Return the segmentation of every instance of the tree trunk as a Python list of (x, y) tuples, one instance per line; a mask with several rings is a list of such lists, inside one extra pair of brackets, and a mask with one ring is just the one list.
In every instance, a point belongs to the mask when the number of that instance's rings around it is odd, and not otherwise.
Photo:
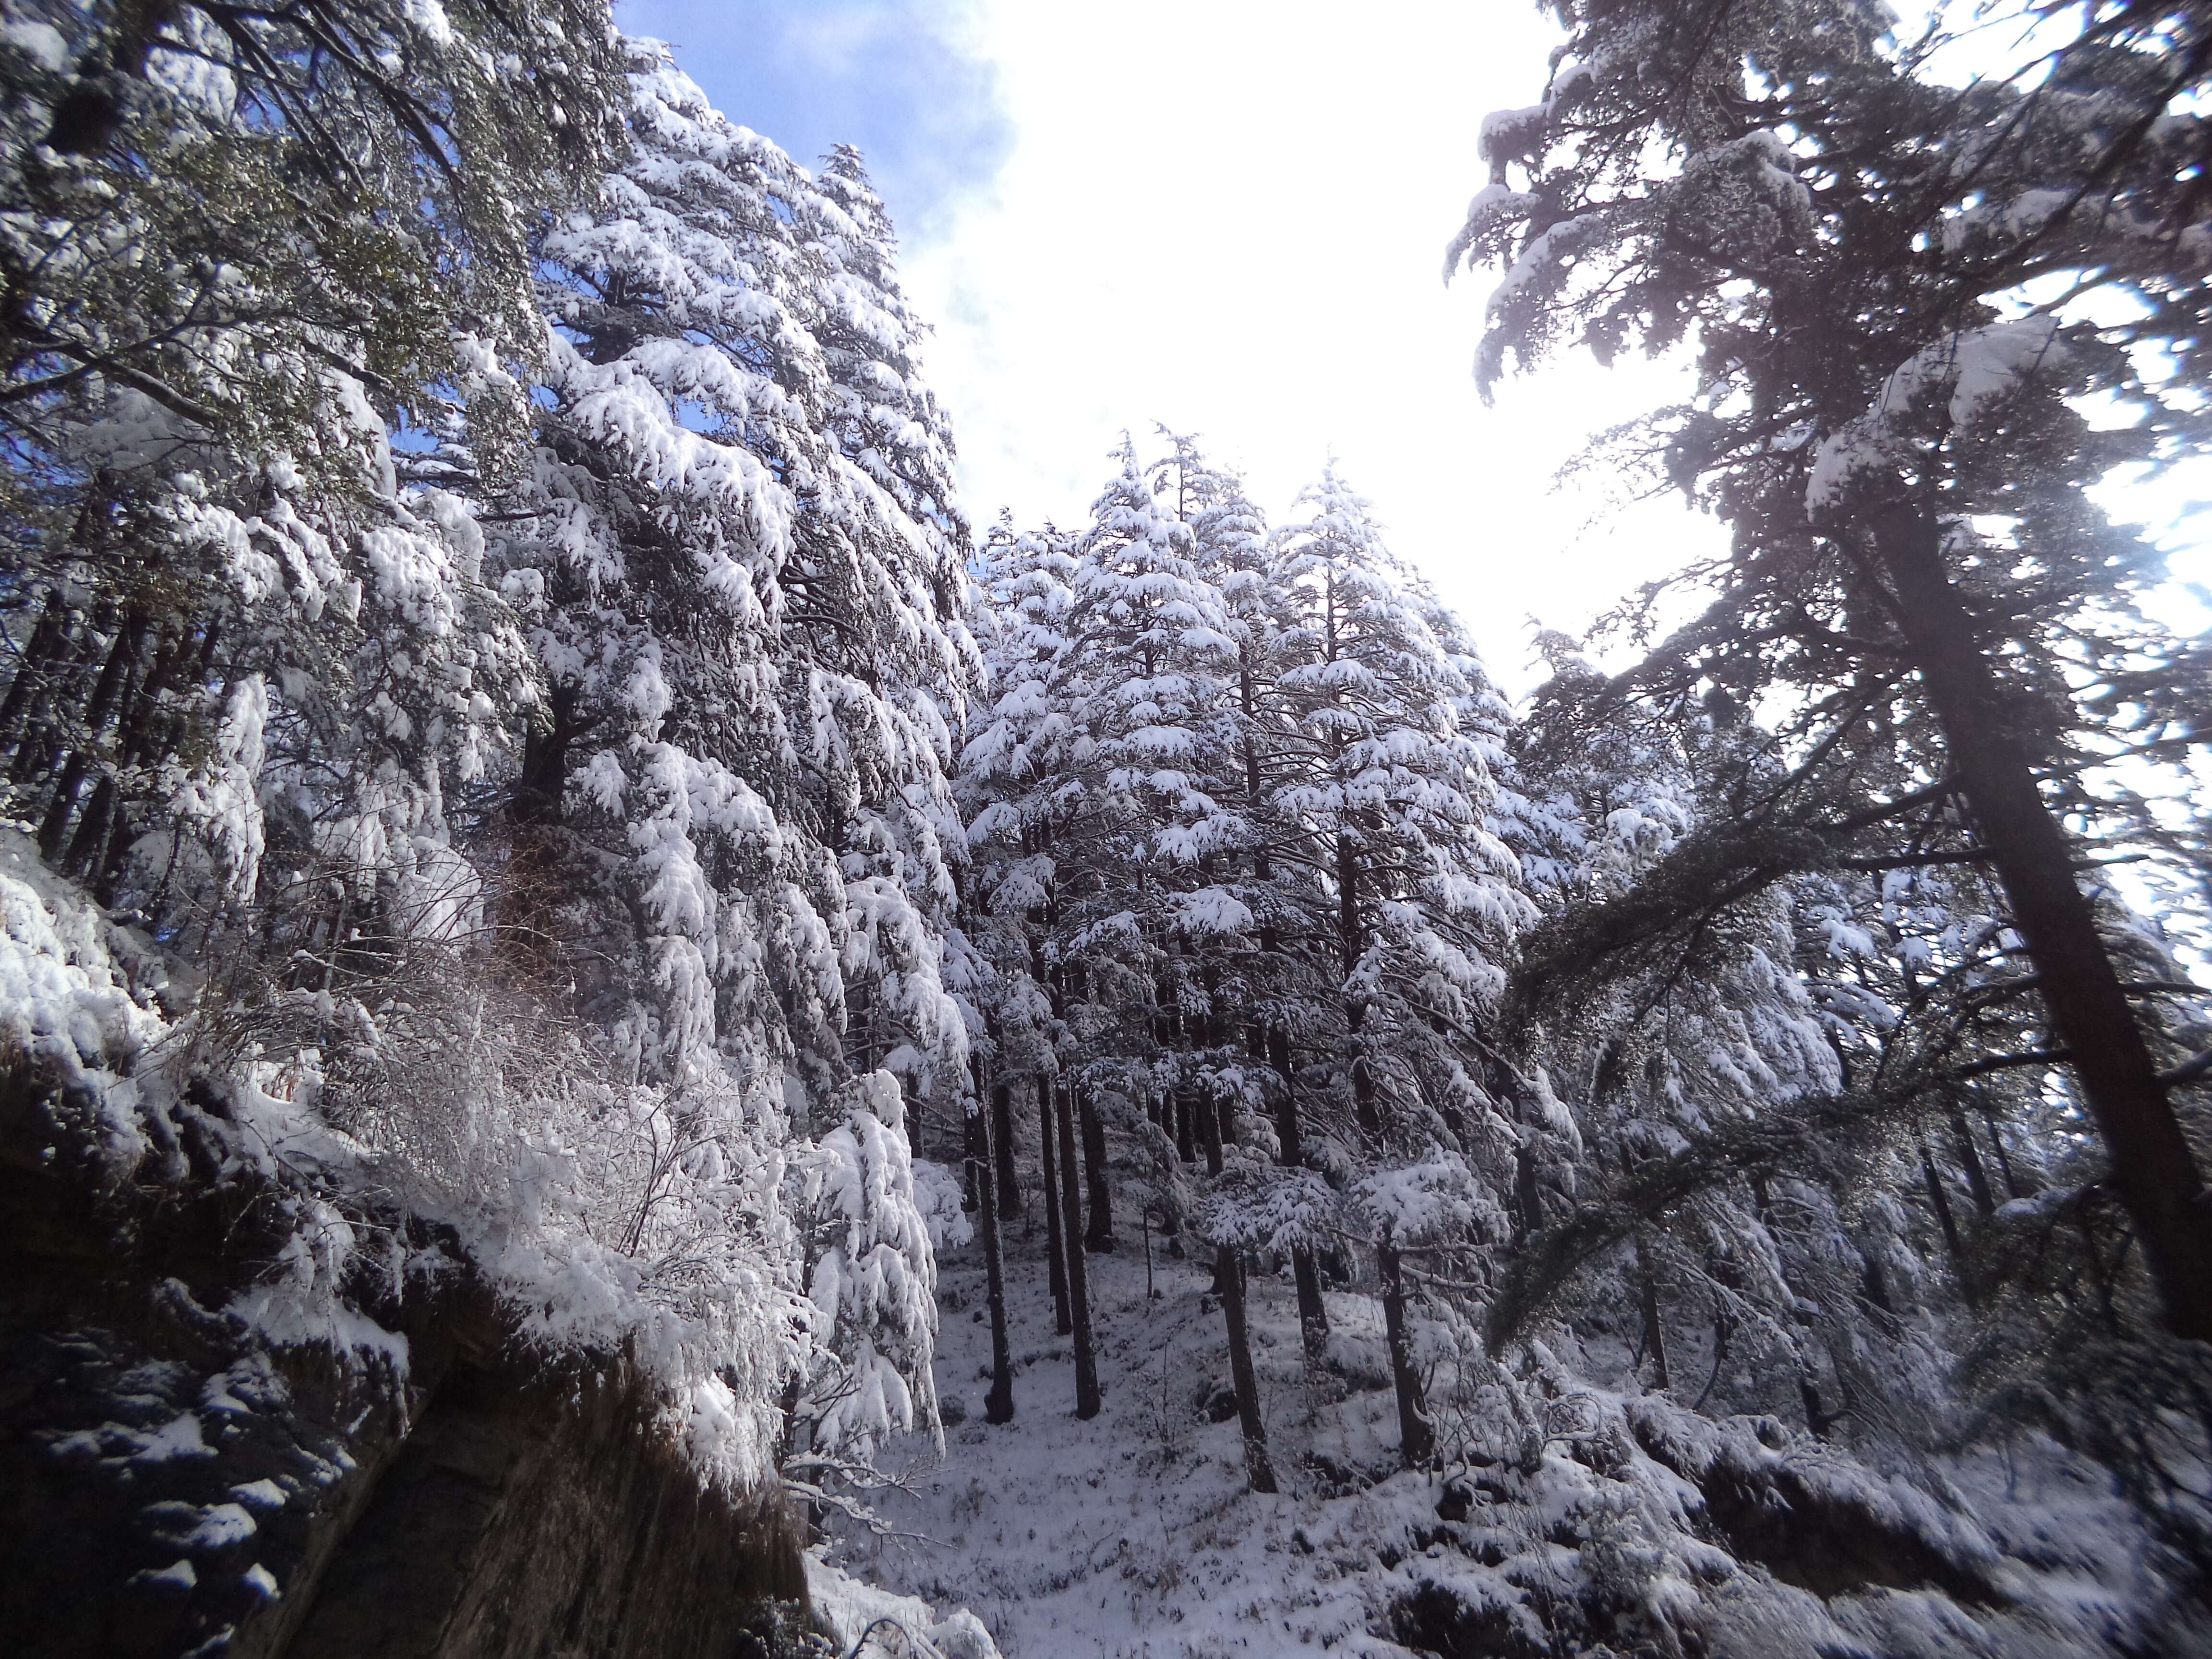
[(1002, 1082), (996, 1084), (991, 1092), (992, 1133), (995, 1158), (995, 1184), (999, 1216), (1009, 1220), (1021, 1213), (1021, 1196), (1015, 1167), (1014, 1128), (1011, 1085)]
[[(1292, 1246), (1291, 1259), (1300, 1322), (1302, 1349), (1310, 1364), (1318, 1365), (1327, 1359), (1328, 1322), (1312, 1246), (1302, 1243)], [(1279, 1079), (1280, 1088), (1276, 1119), (1279, 1161), (1284, 1167), (1299, 1167), (1303, 1163), (1302, 1126), (1297, 1109), (1288, 1032), (1279, 1027), (1270, 1027), (1265, 1039), (1267, 1057)]]
[(1073, 1177), (1076, 1155), (1072, 1087), (1063, 1085), (1055, 1091), (1059, 1096), (1058, 1119), (1060, 1167), (1066, 1176), (1061, 1184), (1062, 1237), (1069, 1247), (1064, 1255), (1073, 1327), (1077, 1396), (1076, 1418), (1086, 1420), (1098, 1414), (1101, 1406), (1087, 1297), (1087, 1268), (1084, 1250), (1076, 1247), (1080, 1228), (1079, 1206)]
[(1962, 1111), (1953, 1111), (1950, 1120), (1955, 1143), (1970, 1192), (1982, 1217), (1986, 1220), (1993, 1216), (1996, 1206), (1994, 1194), (1969, 1125)]
[(571, 748), (582, 726), (575, 714), (580, 692), (574, 685), (556, 684), (548, 689), (550, 719), (544, 727), (533, 726), (526, 732), (523, 760), (512, 793), (514, 819), (525, 824), (551, 825), (561, 822)]
[(1050, 1288), (1055, 1308), (1055, 1328), (1057, 1334), (1068, 1335), (1073, 1329), (1066, 1269), (1067, 1253), (1064, 1249), (1062, 1233), (1063, 1215), (1058, 1173), (1051, 1084), (1041, 1073), (1034, 1079), (1041, 1128), (1041, 1170), (1042, 1205), (1046, 1212)]
[(1982, 1115), (2009, 1198), (2017, 1199), (2032, 1195), (2033, 1183), (2025, 1183), (2016, 1176), (2012, 1165), (1997, 1117), (1994, 1110), (1985, 1108)]
[(51, 664), (59, 650), (68, 626), (67, 611), (58, 592), (50, 590), (39, 619), (21, 654), (4, 701), (0, 701), (0, 745), (13, 741), (17, 723), (23, 718)]
[(1082, 1238), (1086, 1250), (1109, 1252), (1115, 1249), (1105, 1145), (1102, 1122), (1088, 1088), (1075, 1091), (1088, 1205), (1088, 1224)]
[(1642, 1240), (1638, 1241), (1636, 1250), (1642, 1317), (1642, 1342), (1652, 1357), (1654, 1366), (1654, 1388), (1662, 1394), (1671, 1388), (1671, 1376), (1659, 1308), (1656, 1284)]
[[(988, 1126), (981, 1109), (965, 1113), (963, 1119), (962, 1173), (963, 1212), (975, 1213), (982, 1200), (979, 1166), (988, 1156)], [(920, 1143), (921, 1123), (917, 1117), (915, 1132), (916, 1143), (914, 1149), (916, 1157), (924, 1156)]]
[[(1358, 867), (1349, 829), (1340, 829), (1336, 837), (1336, 861), (1339, 891), (1338, 921), (1340, 966), (1347, 985), (1364, 953), (1364, 934), (1359, 923), (1358, 904)], [(1356, 1121), (1363, 1130), (1371, 1134), (1381, 1133), (1382, 1122), (1372, 1074), (1367, 1062), (1361, 1033), (1366, 1012), (1365, 999), (1346, 993), (1345, 1012)]]
[(1315, 1251), (1310, 1244), (1294, 1244), (1291, 1255), (1300, 1322), (1302, 1350), (1310, 1364), (1319, 1366), (1327, 1361), (1329, 1327)]
[(1954, 1265), (1963, 1263), (1965, 1250), (1948, 1195), (1928, 1150), (1923, 1145), (1919, 1150), (1926, 1190)]
[(42, 854), (49, 862), (58, 862), (85, 778), (94, 770), (106, 726), (119, 692), (127, 681), (134, 681), (148, 627), (144, 609), (134, 606), (117, 629), (82, 716), (77, 735), (37, 835)]
[[(976, 1159), (979, 1214), (986, 1260), (988, 1309), (991, 1330), (993, 1381), (985, 1402), (986, 1423), (1000, 1425), (1014, 1418), (1010, 1348), (1006, 1312), (1002, 1249), (993, 1144), (994, 1114), (987, 1113), (979, 1102), (975, 1115), (983, 1130), (981, 1156)], [(995, 1100), (1003, 1100), (1009, 1091), (1002, 1083), (992, 1091)]]
[(1896, 592), (1895, 616), (1946, 740), (1951, 765), (2009, 901), (2012, 922), (2026, 945), (2045, 1009), (2110, 1158), (2113, 1186), (2133, 1221), (2171, 1328), (2180, 1336), (2212, 1341), (2212, 1208), (2207, 1208), (2203, 1177), (2076, 877), (2069, 838), (2040, 796), (2030, 755), (2007, 716), (2004, 695), (1976, 637), (1972, 617), (1943, 569), (1940, 526), (1909, 505), (1882, 514), (1874, 524), (1876, 553)]
[(54, 750), (53, 709), (66, 700), (95, 635), (88, 628), (81, 633), (67, 617), (45, 670), (34, 679), (22, 721), (22, 732), (9, 773), (10, 781), (24, 784), (51, 769)]
[(1255, 1492), (1273, 1493), (1279, 1490), (1268, 1453), (1248, 1331), (1243, 1265), (1237, 1251), (1225, 1243), (1216, 1248), (1215, 1288), (1219, 1296), (1227, 1332), (1233, 1385), (1242, 1433), (1249, 1484)]
[(1401, 1255), (1395, 1247), (1385, 1243), (1378, 1251), (1388, 1344), (1401, 1435), (1401, 1466), (1407, 1470), (1423, 1469), (1431, 1462), (1435, 1452), (1434, 1430), (1426, 1414), (1422, 1387), (1412, 1355)]

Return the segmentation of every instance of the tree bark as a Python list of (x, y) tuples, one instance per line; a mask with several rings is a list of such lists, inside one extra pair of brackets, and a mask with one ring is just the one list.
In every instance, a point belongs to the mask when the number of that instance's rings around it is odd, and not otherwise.
[(1875, 551), (1898, 599), (1894, 615), (1946, 740), (1951, 765), (2009, 901), (2012, 922), (2027, 947), (2053, 1029), (2110, 1158), (2113, 1186), (2135, 1225), (2168, 1322), (2179, 1336), (2212, 1341), (2212, 1218), (2201, 1172), (2075, 875), (2073, 848), (2040, 795), (2031, 755), (2007, 716), (2006, 700), (1963, 600), (1942, 567), (1941, 526), (1907, 504), (1883, 514), (1874, 521)]
[(1662, 1394), (1671, 1388), (1671, 1376), (1659, 1307), (1656, 1279), (1651, 1270), (1642, 1240), (1638, 1241), (1636, 1250), (1642, 1316), (1643, 1342), (1652, 1356), (1654, 1365), (1654, 1388)]
[(1219, 1115), (1214, 1101), (1193, 1096), (1189, 1106), (1196, 1119), (1197, 1132), (1209, 1176), (1219, 1176), (1224, 1169), (1224, 1155)]
[[(1341, 969), (1347, 986), (1364, 953), (1364, 933), (1359, 923), (1358, 904), (1358, 868), (1350, 830), (1340, 829), (1336, 836), (1336, 862), (1339, 892), (1338, 924)], [(1367, 1009), (1365, 1000), (1347, 991), (1345, 999), (1345, 1012), (1356, 1121), (1364, 1132), (1379, 1134), (1382, 1125), (1373, 1076), (1365, 1056), (1362, 1030)]]
[(1088, 1224), (1082, 1238), (1086, 1250), (1110, 1253), (1116, 1246), (1112, 1230), (1111, 1205), (1103, 1126), (1089, 1089), (1076, 1089), (1075, 1093), (1087, 1195)]
[(1066, 1269), (1067, 1253), (1064, 1249), (1062, 1234), (1063, 1215), (1058, 1174), (1051, 1083), (1041, 1074), (1034, 1079), (1040, 1119), (1042, 1196), (1047, 1223), (1050, 1291), (1055, 1306), (1055, 1328), (1057, 1334), (1070, 1334), (1073, 1329)]
[(1076, 1247), (1080, 1228), (1079, 1206), (1073, 1177), (1076, 1154), (1072, 1087), (1063, 1085), (1055, 1091), (1060, 1099), (1057, 1114), (1061, 1169), (1066, 1175), (1061, 1184), (1062, 1237), (1066, 1243), (1065, 1266), (1073, 1328), (1077, 1397), (1075, 1417), (1086, 1420), (1098, 1414), (1101, 1405), (1087, 1296), (1087, 1269), (1084, 1250)]
[(49, 667), (59, 650), (68, 627), (67, 609), (58, 591), (50, 590), (39, 619), (20, 657), (5, 699), (0, 702), (0, 744), (13, 740), (17, 722), (24, 716)]
[[(1291, 1259), (1300, 1322), (1302, 1348), (1309, 1364), (1318, 1365), (1326, 1360), (1329, 1324), (1311, 1244), (1302, 1243), (1292, 1246)], [(1276, 1118), (1279, 1163), (1285, 1167), (1300, 1167), (1304, 1158), (1302, 1125), (1298, 1113), (1288, 1032), (1280, 1027), (1270, 1027), (1264, 1040), (1269, 1062), (1277, 1073), (1280, 1087)]]
[[(975, 1116), (983, 1127), (981, 1157), (977, 1158), (978, 1213), (981, 1222), (987, 1273), (987, 1301), (991, 1333), (993, 1381), (985, 1402), (985, 1420), (994, 1426), (1012, 1420), (1015, 1413), (1004, 1287), (1003, 1260), (993, 1144), (994, 1114), (986, 1112), (979, 1101)], [(1002, 1083), (993, 1089), (994, 1099), (1003, 1100), (1008, 1090)]]
[(1926, 1191), (1954, 1264), (1963, 1263), (1965, 1255), (1964, 1246), (1948, 1195), (1929, 1151), (1923, 1144), (1919, 1150)]
[(580, 694), (574, 685), (556, 684), (549, 688), (550, 719), (543, 727), (532, 725), (526, 732), (523, 759), (512, 794), (514, 817), (520, 823), (550, 826), (561, 823), (572, 744), (585, 726), (576, 713)]
[[(981, 1109), (966, 1112), (963, 1119), (962, 1164), (963, 1212), (973, 1214), (982, 1201), (979, 1166), (988, 1156), (988, 1126)], [(923, 1156), (919, 1142), (921, 1126), (917, 1121), (915, 1156)]]
[(1401, 1435), (1401, 1466), (1407, 1470), (1424, 1468), (1431, 1462), (1435, 1450), (1434, 1430), (1426, 1414), (1423, 1392), (1411, 1350), (1401, 1254), (1393, 1245), (1384, 1244), (1378, 1250), (1387, 1339)]
[(94, 770), (114, 702), (126, 681), (134, 680), (149, 624), (143, 607), (133, 607), (118, 628), (82, 718), (77, 735), (37, 835), (42, 854), (49, 862), (58, 862), (85, 778)]
[(1254, 1492), (1271, 1494), (1279, 1491), (1267, 1447), (1247, 1325), (1244, 1277), (1240, 1256), (1235, 1249), (1224, 1244), (1216, 1247), (1215, 1287), (1220, 1297), (1227, 1332), (1233, 1385), (1243, 1438), (1249, 1484)]
[(1011, 1085), (1002, 1082), (996, 1084), (991, 1091), (992, 1134), (995, 1159), (995, 1186), (999, 1217), (1011, 1220), (1021, 1213), (1021, 1196), (1015, 1167), (1014, 1132)]
[(1993, 1216), (1996, 1206), (1994, 1194), (1967, 1121), (1962, 1111), (1953, 1111), (1950, 1120), (1955, 1143), (1970, 1192), (1982, 1217), (1986, 1220)]

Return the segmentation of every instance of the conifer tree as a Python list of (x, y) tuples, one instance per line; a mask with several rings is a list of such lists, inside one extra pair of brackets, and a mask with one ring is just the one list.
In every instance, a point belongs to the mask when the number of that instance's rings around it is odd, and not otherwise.
[[(2069, 14), (2039, 73), (1943, 85), (1934, 65), (1954, 38), (1947, 24), (1911, 39), (1863, 6), (1787, 3), (1570, 7), (1569, 34), (1541, 104), (1489, 118), (1482, 140), (1493, 172), (1451, 254), (1506, 263), (1478, 366), (1485, 385), (1573, 336), (1605, 357), (1634, 343), (1665, 350), (1695, 331), (1702, 354), (1692, 402), (1638, 426), (1623, 449), (1723, 515), (1734, 538), (1705, 614), (1651, 655), (1634, 684), (1664, 698), (1703, 678), (1791, 704), (1774, 738), (1784, 781), (1750, 797), (1737, 870), (1779, 873), (1839, 848), (1959, 859), (1990, 870), (2031, 958), (2063, 1073), (2094, 1120), (2170, 1329), (2212, 1338), (2212, 1224), (2176, 1097), (2194, 1074), (2148, 1035), (2076, 872), (2085, 847), (2065, 817), (2123, 838), (2148, 827), (2132, 788), (2103, 781), (2099, 762), (2181, 759), (2202, 736), (2171, 696), (2203, 684), (2203, 650), (2141, 618), (2133, 601), (2160, 577), (2153, 549), (2107, 523), (2082, 492), (2118, 461), (2180, 454), (2191, 439), (2202, 294), (2191, 251), (2203, 234), (2191, 176), (2203, 149), (2203, 18), (2183, 7)], [(2094, 392), (2141, 412), (2126, 431), (2092, 429), (2079, 400)], [(2144, 367), (2171, 349), (2174, 374)]]
[(546, 232), (540, 270), (553, 335), (533, 477), (508, 504), (499, 554), (503, 586), (527, 617), (550, 690), (515, 793), (519, 915), (562, 940), (586, 1013), (608, 1030), (625, 1081), (654, 1094), (681, 1133), (734, 1149), (796, 1132), (787, 1193), (815, 1316), (815, 1358), (791, 1403), (795, 1455), (853, 1474), (886, 1433), (933, 1424), (931, 1259), (908, 1168), (914, 1110), (933, 1097), (964, 1117), (969, 1088), (965, 1017), (944, 978), (962, 836), (945, 774), (970, 661), (956, 568), (963, 521), (939, 498), (927, 526), (870, 471), (885, 459), (853, 422), (840, 378), (862, 373), (828, 349), (863, 303), (853, 265), (888, 283), (888, 261), (775, 146), (728, 124), (655, 46), (631, 47), (632, 153), (592, 213), (573, 212)]

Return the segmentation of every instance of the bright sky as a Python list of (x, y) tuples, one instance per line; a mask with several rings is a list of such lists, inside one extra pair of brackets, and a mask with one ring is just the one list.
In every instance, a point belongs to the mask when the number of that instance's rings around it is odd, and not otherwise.
[(1517, 690), (1528, 684), (1528, 616), (1572, 629), (1713, 531), (1671, 504), (1593, 531), (1599, 495), (1552, 493), (1552, 475), (1592, 431), (1662, 398), (1674, 377), (1641, 368), (1607, 374), (1580, 363), (1515, 386), (1486, 410), (1469, 374), (1489, 278), (1441, 283), (1442, 251), (1483, 176), (1474, 137), (1483, 113), (1539, 95), (1553, 37), (1524, 0), (1374, 0), (1358, 9), (1305, 0), (1118, 0), (1111, 7), (1012, 0), (823, 0), (818, 4), (624, 0), (623, 26), (674, 42), (679, 60), (729, 113), (806, 161), (842, 137), (865, 149), (905, 236), (901, 269), (910, 295), (938, 330), (926, 367), (954, 419), (966, 505), (981, 525), (1010, 507), (1018, 523), (1083, 523), (1124, 428), (1148, 447), (1156, 422), (1200, 434), (1210, 453), (1243, 470), (1256, 498), (1279, 523), (1333, 451), (1346, 478), (1374, 501), (1395, 550), (1420, 567), (1469, 620), (1498, 677)]
[(1616, 513), (1601, 477), (1555, 490), (1553, 476), (1596, 431), (1683, 393), (1680, 368), (1566, 359), (1481, 406), (1469, 372), (1491, 276), (1480, 272), (1442, 286), (1441, 253), (1485, 172), (1475, 149), (1482, 114), (1538, 97), (1554, 38), (1529, 0), (619, 0), (624, 27), (662, 38), (726, 112), (807, 161), (839, 139), (861, 146), (903, 235), (902, 271), (910, 296), (938, 327), (927, 371), (954, 419), (966, 505), (980, 525), (1009, 507), (1018, 524), (1083, 522), (1123, 428), (1149, 446), (1156, 422), (1200, 434), (1214, 458), (1239, 466), (1276, 522), (1333, 452), (1347, 479), (1373, 501), (1397, 551), (1419, 566), (1470, 622), (1498, 679), (1517, 692), (1531, 683), (1527, 618), (1577, 631), (1629, 590), (1717, 542), (1717, 528), (1671, 501)]

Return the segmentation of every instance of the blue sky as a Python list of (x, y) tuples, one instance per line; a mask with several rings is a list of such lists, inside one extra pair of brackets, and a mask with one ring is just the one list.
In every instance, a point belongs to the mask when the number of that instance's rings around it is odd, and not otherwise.
[(617, 19), (627, 32), (671, 41), (683, 66), (729, 116), (768, 136), (798, 160), (811, 165), (835, 143), (859, 147), (905, 241), (915, 246), (949, 233), (959, 199), (988, 185), (1012, 149), (1012, 126), (999, 97), (996, 68), (978, 48), (975, 22), (964, 8), (944, 0), (618, 0)]
[[(1531, 622), (1577, 632), (1634, 586), (1722, 544), (1716, 526), (1673, 499), (1624, 504), (1608, 474), (1553, 482), (1595, 433), (1687, 393), (1689, 362), (1625, 360), (1609, 372), (1570, 353), (1480, 404), (1469, 371), (1493, 276), (1439, 282), (1443, 251), (1487, 170), (1476, 152), (1482, 115), (1538, 96), (1557, 32), (1528, 0), (616, 0), (622, 27), (672, 42), (678, 62), (727, 113), (808, 163), (837, 141), (859, 145), (901, 234), (904, 289), (934, 330), (925, 371), (954, 421), (962, 496), (973, 520), (1082, 524), (1124, 429), (1146, 444), (1157, 422), (1200, 436), (1212, 458), (1240, 468), (1272, 518), (1294, 523), (1297, 494), (1333, 454), (1352, 485), (1373, 499), (1395, 550), (1418, 565), (1466, 617), (1496, 677), (1517, 691), (1536, 678)], [(2207, 494), (2206, 470), (2155, 492), (2116, 488), (2111, 503), (2122, 515), (2170, 522), (2184, 493)], [(2212, 556), (2200, 544), (2176, 562), (2178, 574), (2212, 583)]]
[(1590, 526), (1600, 502), (1552, 495), (1547, 482), (1589, 433), (1659, 398), (1649, 374), (1566, 367), (1485, 410), (1468, 374), (1488, 283), (1440, 284), (1441, 252), (1484, 174), (1475, 137), (1484, 112), (1528, 102), (1543, 86), (1553, 29), (1527, 0), (617, 0), (623, 28), (663, 40), (724, 112), (808, 163), (837, 141), (860, 146), (902, 237), (901, 275), (910, 300), (935, 327), (925, 370), (954, 420), (962, 495), (973, 520), (1082, 524), (1125, 429), (1149, 447), (1157, 423), (1200, 435), (1213, 459), (1240, 468), (1273, 518), (1294, 522), (1297, 495), (1331, 457), (1376, 506), (1393, 541), (1467, 616), (1499, 678), (1518, 688), (1530, 678), (1529, 620), (1575, 629), (1658, 564), (1676, 562), (1707, 529), (1672, 505)]

